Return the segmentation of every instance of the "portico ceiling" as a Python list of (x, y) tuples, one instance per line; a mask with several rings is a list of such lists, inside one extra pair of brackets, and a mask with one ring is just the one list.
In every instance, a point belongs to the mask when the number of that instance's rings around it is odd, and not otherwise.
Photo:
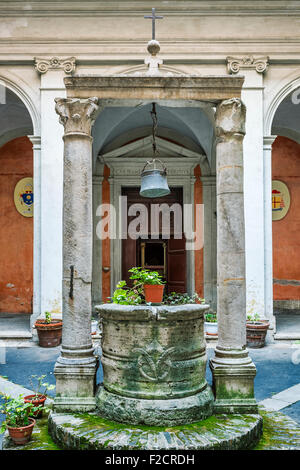
[[(142, 106), (136, 108), (130, 107), (108, 107), (103, 110), (98, 117), (93, 128), (94, 146), (94, 157), (96, 158), (99, 153), (104, 153), (110, 151), (135, 139), (151, 133), (152, 120), (150, 115), (151, 107), (151, 102)], [(201, 108), (193, 107), (170, 107), (157, 105), (157, 112), (158, 124), (157, 135), (163, 135), (191, 150), (201, 153), (205, 153), (211, 162), (211, 157), (214, 132), (214, 128), (205, 112)]]

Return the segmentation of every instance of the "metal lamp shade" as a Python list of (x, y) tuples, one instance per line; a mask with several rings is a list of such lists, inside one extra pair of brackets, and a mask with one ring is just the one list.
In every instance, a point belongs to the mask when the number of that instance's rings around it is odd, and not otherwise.
[(154, 169), (152, 170), (147, 170), (142, 172), (141, 177), (141, 184), (140, 195), (144, 197), (151, 198), (155, 198), (165, 196), (170, 194), (170, 190), (168, 186), (166, 174), (165, 170)]

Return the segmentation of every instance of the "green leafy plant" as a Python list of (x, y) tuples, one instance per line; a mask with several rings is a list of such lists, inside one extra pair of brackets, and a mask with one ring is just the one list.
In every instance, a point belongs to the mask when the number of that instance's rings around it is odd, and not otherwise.
[(39, 377), (36, 375), (31, 375), (30, 379), (29, 379), (31, 386), (32, 390), (34, 391), (35, 395), (32, 399), (34, 400), (36, 398), (37, 400), (39, 396), (47, 396), (47, 392), (51, 390), (55, 389), (55, 385), (51, 385), (43, 380), (46, 378), (46, 375), (42, 375)]
[(205, 321), (209, 323), (217, 323), (217, 314), (214, 312), (209, 312), (211, 313), (206, 313), (205, 316)]
[(49, 324), (50, 322), (51, 324), (52, 318), (52, 314), (50, 312), (46, 311), (45, 312), (45, 323)]
[(182, 305), (186, 304), (205, 303), (205, 299), (200, 298), (198, 294), (196, 293), (191, 296), (187, 293), (180, 293), (172, 292), (169, 294), (164, 296), (163, 304), (168, 305)]
[(163, 285), (164, 283), (162, 277), (159, 273), (155, 271), (151, 271), (147, 269), (144, 269), (140, 267), (134, 267), (129, 270), (129, 272), (133, 274), (131, 274), (130, 279), (134, 280), (136, 286), (148, 284), (149, 285)]
[(136, 288), (130, 288), (126, 285), (126, 281), (121, 280), (117, 285), (112, 297), (111, 298), (111, 302), (116, 304), (125, 305), (137, 305), (142, 304), (143, 300), (140, 294), (137, 290)]
[(33, 413), (40, 410), (42, 406), (35, 406), (31, 403), (24, 403), (22, 394), (17, 398), (13, 398), (8, 395), (4, 395), (4, 403), (0, 407), (0, 413), (5, 415), (6, 417), (1, 426), (0, 431), (2, 433), (4, 432), (7, 426), (14, 427), (22, 427), (30, 425), (29, 417), (33, 415)]
[(256, 322), (260, 320), (260, 318), (259, 314), (256, 313), (253, 315), (248, 314), (247, 317), (247, 321), (250, 322)]

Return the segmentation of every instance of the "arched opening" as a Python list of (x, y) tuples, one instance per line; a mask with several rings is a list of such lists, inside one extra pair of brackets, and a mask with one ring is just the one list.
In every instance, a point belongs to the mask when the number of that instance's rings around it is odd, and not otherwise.
[[(127, 106), (105, 108), (98, 117), (93, 128), (94, 180), (94, 238), (93, 299), (94, 305), (110, 296), (117, 282), (125, 278), (129, 267), (143, 264), (150, 252), (161, 249), (162, 261), (157, 270), (165, 271), (168, 291), (196, 292), (215, 306), (216, 302), (216, 273), (215, 246), (216, 240), (215, 185), (214, 129), (209, 118), (211, 110), (204, 110), (199, 107), (170, 107), (157, 104), (158, 129), (156, 134), (159, 157), (167, 167), (171, 196), (162, 200), (152, 201), (139, 197), (140, 174), (147, 160), (152, 158), (152, 136), (151, 103), (136, 108)], [(205, 235), (204, 248), (189, 252), (160, 237), (152, 244), (150, 236), (147, 242), (141, 240), (97, 240), (96, 228), (100, 218), (96, 214), (98, 206), (102, 203), (111, 203), (116, 209), (117, 226), (119, 219), (119, 198), (123, 194), (130, 203), (153, 203), (182, 204), (184, 210), (189, 203), (194, 216), (195, 204), (204, 204), (204, 229)], [(174, 267), (178, 262), (182, 267), (179, 278), (175, 272)], [(172, 261), (176, 255), (176, 264)]]
[(300, 90), (294, 90), (285, 97), (276, 110), (272, 125), (272, 134), (277, 136), (272, 147), (272, 211), (273, 281), (273, 291), (274, 313), (276, 317), (277, 332), (276, 337), (280, 338), (295, 339), (300, 338), (300, 229), (299, 205), (300, 201), (300, 125), (298, 95)]
[(2, 247), (0, 263), (0, 319), (5, 322), (1, 326), (2, 333), (6, 327), (12, 331), (15, 323), (17, 330), (22, 323), (21, 319), (23, 318), (29, 333), (29, 317), (32, 312), (33, 298), (33, 155), (32, 144), (27, 136), (33, 134), (33, 127), (30, 115), (25, 105), (18, 96), (9, 89), (1, 86), (0, 121), (0, 199), (1, 207), (0, 242)]

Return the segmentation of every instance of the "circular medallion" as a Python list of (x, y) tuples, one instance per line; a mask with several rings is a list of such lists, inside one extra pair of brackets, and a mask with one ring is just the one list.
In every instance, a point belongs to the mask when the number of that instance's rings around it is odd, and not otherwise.
[(22, 216), (27, 217), (33, 217), (33, 177), (27, 177), (22, 179), (16, 184), (14, 192), (14, 202), (17, 210)]
[(273, 180), (272, 183), (272, 220), (277, 221), (283, 219), (289, 211), (290, 203), (290, 195), (289, 190), (287, 186), (284, 182), (277, 180)]

